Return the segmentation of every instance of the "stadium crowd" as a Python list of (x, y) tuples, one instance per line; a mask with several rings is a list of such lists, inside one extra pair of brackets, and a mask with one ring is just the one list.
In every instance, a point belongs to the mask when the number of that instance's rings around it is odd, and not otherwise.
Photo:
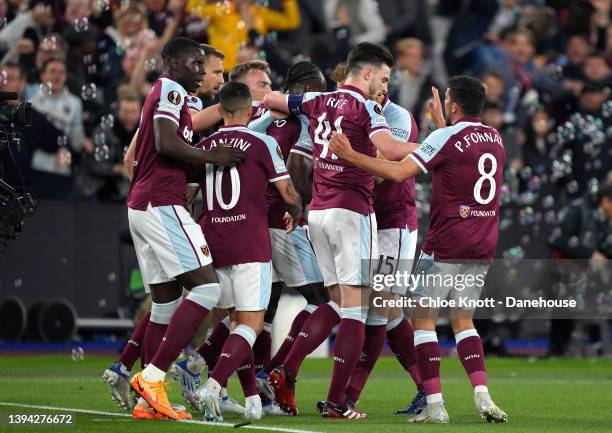
[(19, 129), (23, 136), (19, 147), (4, 155), (6, 181), (13, 185), (30, 187), (38, 197), (124, 201), (129, 185), (122, 163), (123, 154), (137, 127), (142, 101), (162, 67), (160, 49), (173, 35), (184, 35), (213, 45), (224, 53), (226, 73), (238, 63), (258, 58), (269, 61), (274, 87), (279, 88), (289, 65), (305, 57), (320, 66), (327, 76), (357, 41), (384, 43), (394, 51), (396, 65), (389, 88), (390, 99), (414, 113), (423, 136), (428, 133), (430, 120), (422, 113), (432, 85), (444, 86), (449, 75), (466, 73), (483, 78), (488, 90), (484, 122), (503, 131), (508, 167), (503, 201), (531, 207), (540, 197), (544, 209), (551, 208), (551, 198), (559, 204), (597, 188), (610, 166), (612, 23), (608, 0), (487, 0), (439, 1), (413, 0), (236, 0), (232, 1), (180, 0), (146, 0), (141, 2), (105, 0), (32, 1), (0, 0), (0, 90), (19, 91), (22, 99), (33, 101), (33, 127)]

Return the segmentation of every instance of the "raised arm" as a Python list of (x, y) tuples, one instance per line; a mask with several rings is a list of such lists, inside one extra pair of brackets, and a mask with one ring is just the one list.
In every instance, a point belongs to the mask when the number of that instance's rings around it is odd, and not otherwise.
[(296, 190), (290, 178), (275, 182), (276, 187), (283, 198), (287, 207), (288, 215), (286, 214), (284, 219), (287, 226), (287, 234), (296, 228), (302, 213), (302, 200), (299, 194)]
[(192, 115), (192, 126), (194, 130), (198, 132), (212, 127), (222, 120), (222, 118), (218, 108), (219, 108), (219, 104), (216, 104), (206, 108), (199, 112)]
[(389, 161), (373, 158), (353, 150), (346, 135), (335, 133), (329, 143), (330, 149), (340, 158), (362, 169), (372, 175), (396, 182), (400, 182), (416, 176), (422, 172), (421, 168), (408, 156), (398, 162), (394, 161)]
[(162, 156), (174, 159), (181, 162), (200, 164), (210, 163), (223, 166), (235, 166), (243, 161), (245, 157), (243, 152), (237, 149), (222, 146), (218, 146), (209, 151), (198, 149), (187, 145), (178, 138), (178, 124), (174, 121), (166, 117), (154, 117), (155, 150)]
[(286, 113), (290, 113), (288, 102), (288, 98), (291, 95), (287, 95), (276, 91), (270, 93), (265, 96), (263, 101), (266, 108)]

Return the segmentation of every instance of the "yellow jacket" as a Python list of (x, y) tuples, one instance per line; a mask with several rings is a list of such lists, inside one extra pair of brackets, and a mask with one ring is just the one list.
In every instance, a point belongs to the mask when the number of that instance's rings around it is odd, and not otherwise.
[[(209, 3), (205, 0), (188, 0), (187, 11), (192, 15), (200, 18), (209, 20), (208, 33), (210, 45), (225, 53), (224, 66), (227, 72), (236, 64), (239, 47), (248, 42), (248, 30), (233, 2), (229, 1)], [(285, 31), (292, 30), (298, 27), (300, 23), (300, 16), (297, 0), (283, 0), (283, 11), (278, 11), (253, 4), (250, 7), (254, 17), (253, 30), (263, 35), (271, 31)]]

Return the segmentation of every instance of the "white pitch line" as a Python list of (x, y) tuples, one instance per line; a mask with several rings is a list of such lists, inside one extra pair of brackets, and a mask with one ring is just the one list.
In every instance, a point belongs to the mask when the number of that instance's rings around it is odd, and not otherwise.
[[(99, 415), (119, 417), (131, 417), (131, 415), (124, 413), (109, 412), (74, 408), (59, 407), (40, 405), (36, 405), (8, 402), (0, 402), (0, 406), (14, 407), (18, 407), (36, 409), (79, 413)], [(240, 428), (245, 429), (275, 431), (291, 433), (324, 433), (316, 431), (270, 426), (247, 425)], [(197, 420), (176, 420), (176, 422), (184, 423), (205, 425), (221, 427), (228, 427), (233, 428), (235, 424), (229, 423), (210, 422)]]

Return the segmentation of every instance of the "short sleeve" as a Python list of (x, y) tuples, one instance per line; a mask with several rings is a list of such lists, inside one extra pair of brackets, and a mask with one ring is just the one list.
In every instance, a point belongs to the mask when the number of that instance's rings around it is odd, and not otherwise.
[(183, 106), (188, 95), (181, 85), (175, 82), (162, 77), (159, 101), (155, 108), (153, 118), (166, 118), (174, 122), (179, 125), (180, 114)]
[(265, 134), (270, 126), (273, 122), (273, 118), (270, 111), (266, 110), (264, 113), (257, 118), (248, 123), (248, 128), (251, 130), (260, 133)]
[(300, 115), (299, 118), (301, 127), (299, 136), (297, 142), (293, 146), (290, 151), (290, 153), (294, 153), (302, 155), (312, 160), (313, 148), (313, 144), (312, 139), (310, 135), (309, 128), (309, 122), (305, 115)]
[(426, 173), (443, 163), (446, 157), (445, 145), (453, 134), (454, 132), (451, 127), (447, 127), (432, 132), (414, 152), (409, 155), (425, 173)]
[[(416, 124), (412, 115), (406, 110), (401, 107), (393, 105), (385, 110), (385, 117), (393, 135), (398, 140), (404, 142), (416, 142), (418, 135)], [(390, 107), (393, 112), (387, 114)]]
[(366, 112), (363, 121), (363, 126), (366, 130), (369, 137), (370, 137), (376, 133), (383, 131), (389, 131), (390, 129), (388, 124), (383, 114), (382, 106), (376, 102), (369, 100), (365, 102)]
[(199, 97), (190, 95), (188, 95), (187, 98), (187, 103), (190, 110), (190, 111), (194, 111), (199, 112), (203, 110), (203, 105), (202, 101)]
[(289, 177), (283, 158), (282, 152), (277, 142), (274, 138), (267, 136), (263, 136), (262, 139), (266, 145), (268, 152), (264, 152), (262, 155), (265, 169), (268, 177), (269, 182), (276, 182), (284, 179), (288, 179)]

